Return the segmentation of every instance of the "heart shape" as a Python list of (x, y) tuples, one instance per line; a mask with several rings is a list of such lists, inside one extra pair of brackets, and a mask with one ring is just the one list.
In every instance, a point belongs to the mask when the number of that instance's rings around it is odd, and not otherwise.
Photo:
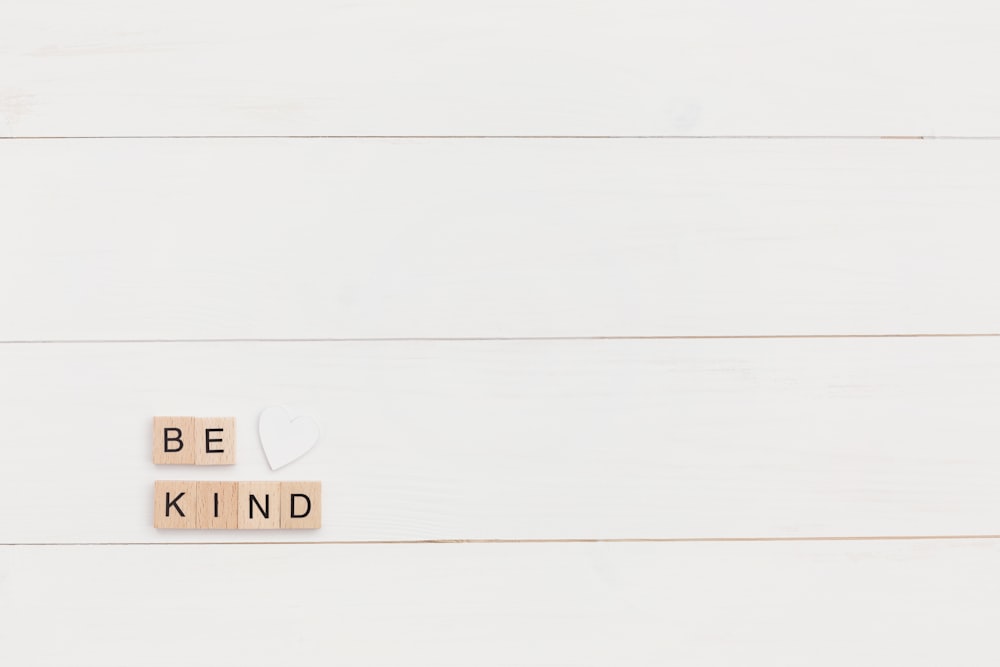
[(291, 417), (284, 408), (277, 406), (267, 408), (261, 412), (259, 419), (259, 435), (268, 463), (273, 471), (285, 466), (303, 456), (317, 444), (320, 434), (318, 424), (308, 416)]

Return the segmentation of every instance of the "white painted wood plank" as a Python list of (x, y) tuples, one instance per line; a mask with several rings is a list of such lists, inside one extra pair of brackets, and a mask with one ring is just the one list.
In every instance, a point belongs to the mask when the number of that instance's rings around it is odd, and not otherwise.
[(885, 0), (822, 2), (714, 0), (693, 3), (682, 0), (538, 1), (523, 5), (499, 0), (434, 0), (414, 5), (392, 0), (359, 3), (294, 0), (276, 7), (264, 3), (175, 1), (155, 12), (126, 0), (5, 2), (0, 34), (0, 133), (8, 135), (501, 134), (625, 134), (1000, 135), (1000, 93), (987, 82), (1000, 53), (994, 30), (1000, 10), (989, 0)]
[(102, 339), (820, 334), (824, 333), (1000, 332), (1000, 265), (996, 261), (1000, 207), (1000, 142), (736, 141), (479, 141), (121, 140), (7, 142), (0, 145), (0, 215), (5, 229), (0, 253), (0, 340)]
[(995, 664), (1000, 657), (992, 627), (1000, 608), (1000, 584), (994, 575), (1000, 548), (992, 542), (648, 544), (202, 546), (26, 548), (0, 547), (0, 633), (5, 658), (22, 667), (74, 664), (83, 667), (134, 664), (137, 655), (148, 666), (343, 664), (363, 666), (657, 665), (676, 664), (695, 666), (761, 665), (870, 666), (890, 664), (936, 667), (945, 664)]
[[(1000, 502), (1000, 422), (995, 417), (1000, 391), (1000, 340), (934, 339), (679, 340), (638, 341), (0, 345), (0, 434), (0, 543), (264, 540), (353, 540), (619, 538), (993, 534), (1000, 532), (996, 508)], [(152, 486), (155, 479), (316, 479), (324, 482), (324, 527), (317, 531), (273, 532), (157, 531), (152, 528)], [(236, 416), (240, 443), (235, 468), (155, 466), (151, 463), (151, 416), (161, 413)], [(275, 473), (268, 469), (255, 432), (259, 410), (278, 402), (315, 417), (322, 427), (322, 444), (299, 461)]]

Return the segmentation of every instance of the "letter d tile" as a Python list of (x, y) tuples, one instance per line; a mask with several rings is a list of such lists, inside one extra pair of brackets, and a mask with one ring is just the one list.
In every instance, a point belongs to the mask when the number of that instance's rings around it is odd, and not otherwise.
[(281, 521), (280, 528), (285, 529), (317, 529), (321, 527), (322, 519), (322, 505), (321, 482), (317, 481), (292, 481), (290, 482), (281, 482)]

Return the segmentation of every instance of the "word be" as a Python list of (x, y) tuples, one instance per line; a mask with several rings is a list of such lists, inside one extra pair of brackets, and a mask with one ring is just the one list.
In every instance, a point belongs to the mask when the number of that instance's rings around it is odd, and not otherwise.
[(154, 527), (169, 529), (313, 529), (321, 528), (321, 483), (317, 481), (277, 482), (232, 482), (156, 481), (154, 489)]
[(164, 417), (153, 417), (153, 464), (235, 465), (235, 417)]

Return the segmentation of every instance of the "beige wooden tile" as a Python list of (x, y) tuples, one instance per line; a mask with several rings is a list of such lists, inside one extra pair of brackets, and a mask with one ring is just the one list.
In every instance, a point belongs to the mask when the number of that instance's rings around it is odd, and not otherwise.
[(321, 527), (322, 519), (322, 504), (321, 481), (292, 481), (280, 483), (281, 512), (281, 519), (280, 528), (285, 529), (317, 529)]
[(154, 527), (172, 529), (192, 529), (197, 527), (197, 483), (192, 481), (156, 481), (154, 485)]
[(281, 513), (281, 482), (239, 482), (238, 489), (238, 529), (276, 529), (280, 527)]
[(153, 464), (195, 464), (195, 417), (181, 417), (153, 416)]
[(200, 417), (195, 419), (195, 461), (197, 465), (235, 465), (236, 447), (236, 440), (235, 417)]
[(238, 482), (231, 482), (206, 481), (197, 483), (197, 529), (237, 529), (238, 509), (237, 495), (238, 491)]

